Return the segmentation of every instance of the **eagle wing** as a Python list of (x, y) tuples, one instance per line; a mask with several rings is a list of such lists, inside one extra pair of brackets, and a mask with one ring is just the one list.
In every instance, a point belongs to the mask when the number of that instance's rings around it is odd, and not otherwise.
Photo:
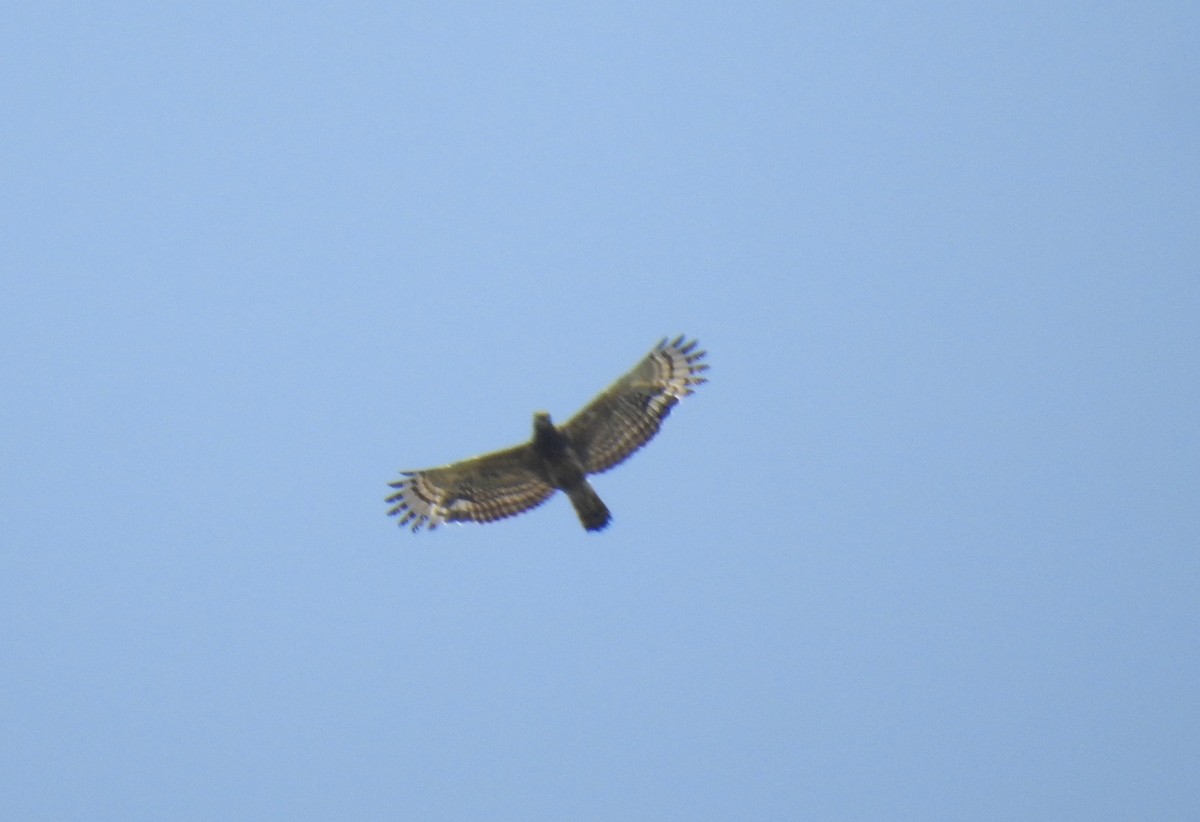
[(588, 474), (602, 472), (622, 462), (653, 437), (672, 408), (680, 399), (693, 393), (694, 387), (707, 381), (701, 374), (709, 368), (703, 361), (706, 351), (696, 351), (697, 340), (686, 341), (682, 335), (671, 341), (663, 340), (631, 370), (594, 399), (561, 427), (573, 445)]
[(488, 522), (522, 513), (545, 502), (555, 491), (541, 469), (529, 443), (440, 467), (403, 473), (402, 478), (388, 485), (398, 490), (385, 500), (394, 505), (388, 511), (389, 515), (398, 516), (400, 526), (411, 524), (413, 532), (426, 525), (431, 531), (444, 521)]

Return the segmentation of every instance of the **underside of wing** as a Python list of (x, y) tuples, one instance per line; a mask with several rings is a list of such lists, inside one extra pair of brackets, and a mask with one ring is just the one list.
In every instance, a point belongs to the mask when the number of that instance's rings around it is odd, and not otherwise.
[(562, 426), (590, 474), (604, 471), (620, 463), (653, 437), (672, 408), (680, 399), (693, 393), (694, 387), (707, 381), (701, 374), (709, 368), (702, 360), (706, 352), (696, 350), (697, 340), (687, 341), (682, 335), (673, 340), (663, 340), (629, 372), (619, 379)]
[(398, 517), (400, 526), (411, 525), (413, 532), (426, 526), (431, 530), (443, 522), (463, 521), (488, 522), (515, 515), (534, 508), (548, 499), (555, 490), (543, 476), (530, 445), (526, 444), (440, 467), (403, 473), (403, 478), (388, 484), (397, 491), (385, 500), (393, 506), (387, 512)]

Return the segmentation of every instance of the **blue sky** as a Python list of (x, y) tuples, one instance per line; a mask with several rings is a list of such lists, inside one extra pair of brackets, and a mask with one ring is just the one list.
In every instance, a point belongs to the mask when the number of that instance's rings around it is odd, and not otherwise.
[[(13, 819), (1189, 819), (1200, 803), (1200, 91), (1200, 17), (1193, 3), (257, 4), (17, 4), (1, 32), (0, 427), (0, 557), (0, 792)], [(594, 483), (615, 516), (606, 533), (585, 534), (562, 496), (523, 518), (412, 535), (383, 514), (386, 484), (398, 470), (436, 465), (526, 439), (536, 408), (566, 418), (665, 336), (694, 334), (710, 352), (711, 382), (677, 408), (654, 444)]]

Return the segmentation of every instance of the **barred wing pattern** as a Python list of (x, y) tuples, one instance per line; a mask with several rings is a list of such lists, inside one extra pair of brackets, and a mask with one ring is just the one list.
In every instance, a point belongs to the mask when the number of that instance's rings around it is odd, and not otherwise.
[(648, 442), (657, 432), (673, 406), (682, 398), (693, 393), (694, 387), (707, 381), (701, 374), (709, 368), (703, 361), (706, 351), (695, 351), (697, 340), (688, 341), (681, 335), (673, 340), (663, 339), (646, 357), (563, 425), (562, 429), (576, 449), (587, 473), (603, 472), (619, 464)]
[(522, 513), (544, 503), (555, 491), (539, 468), (531, 446), (526, 444), (436, 468), (404, 473), (402, 479), (388, 484), (398, 491), (385, 499), (393, 505), (387, 513), (399, 517), (400, 526), (411, 524), (413, 532), (426, 525), (431, 531), (444, 521), (488, 522)]

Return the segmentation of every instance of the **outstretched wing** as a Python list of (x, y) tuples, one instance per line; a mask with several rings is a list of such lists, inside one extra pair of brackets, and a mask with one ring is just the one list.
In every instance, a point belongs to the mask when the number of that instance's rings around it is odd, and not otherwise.
[(430, 530), (447, 521), (488, 522), (515, 515), (538, 506), (550, 497), (555, 490), (542, 474), (530, 445), (524, 445), (472, 458), (441, 467), (403, 473), (403, 478), (388, 485), (399, 490), (385, 500), (394, 504), (387, 513), (399, 517), (400, 526), (411, 524), (413, 532), (426, 525)]
[(707, 381), (701, 374), (709, 368), (702, 360), (706, 352), (696, 351), (697, 341), (686, 342), (683, 335), (671, 341), (664, 339), (639, 363), (581, 410), (561, 427), (574, 446), (588, 473), (602, 472), (622, 462), (653, 437), (672, 408), (680, 399), (693, 393), (694, 387)]

